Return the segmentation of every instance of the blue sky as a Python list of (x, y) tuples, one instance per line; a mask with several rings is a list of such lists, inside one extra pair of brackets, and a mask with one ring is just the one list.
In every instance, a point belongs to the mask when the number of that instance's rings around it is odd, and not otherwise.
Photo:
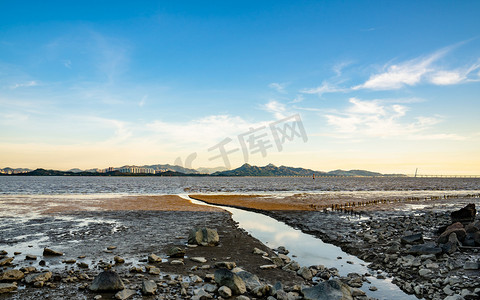
[[(480, 88), (480, 1), (168, 1), (129, 3), (121, 1), (79, 2), (75, 4), (65, 2), (3, 1), (0, 6), (0, 167), (91, 168), (130, 164), (173, 163), (179, 156), (183, 163), (191, 153), (198, 153), (191, 167), (224, 165), (223, 159), (211, 159), (219, 153), (207, 150), (230, 137), (229, 149), (241, 149), (228, 156), (232, 168), (247, 161), (241, 150), (247, 151), (249, 163), (300, 166), (319, 170), (344, 169), (367, 169), (385, 172), (413, 173), (416, 167), (427, 174), (480, 174), (480, 122), (478, 117)], [(282, 150), (276, 148), (268, 125), (296, 114), (300, 115), (308, 140), (297, 137), (286, 141)], [(251, 127), (272, 145), (264, 152), (243, 148), (238, 136), (248, 132)]]

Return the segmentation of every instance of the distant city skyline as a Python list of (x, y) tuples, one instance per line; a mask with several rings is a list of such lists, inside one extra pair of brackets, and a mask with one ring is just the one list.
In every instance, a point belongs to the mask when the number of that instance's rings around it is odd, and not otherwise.
[[(414, 174), (416, 167), (424, 174), (480, 175), (480, 26), (478, 1), (210, 1), (164, 1), (133, 4), (123, 1), (62, 3), (29, 1), (0, 3), (0, 168), (92, 169), (126, 165), (179, 164), (193, 168), (227, 166), (219, 144), (225, 148), (232, 169), (246, 163), (263, 166), (269, 163), (319, 170), (358, 169), (387, 173)], [(298, 116), (294, 135), (280, 136), (289, 130), (293, 116)]]

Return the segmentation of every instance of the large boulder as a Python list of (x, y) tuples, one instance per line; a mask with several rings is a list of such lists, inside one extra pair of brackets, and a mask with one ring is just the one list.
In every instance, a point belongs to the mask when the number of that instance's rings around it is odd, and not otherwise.
[(353, 299), (350, 288), (344, 283), (339, 280), (330, 280), (320, 283), (314, 287), (308, 288), (303, 289), (302, 292), (305, 300), (351, 300)]
[(463, 223), (469, 223), (475, 220), (476, 213), (475, 204), (471, 203), (469, 204), (463, 208), (457, 211), (452, 211), (451, 216), (452, 223), (460, 222)]
[(224, 268), (215, 271), (214, 276), (215, 282), (220, 286), (226, 286), (231, 289), (234, 294), (243, 294), (247, 291), (246, 288), (245, 282), (243, 281), (241, 277), (229, 270)]
[(451, 233), (455, 233), (459, 241), (463, 241), (464, 240), (466, 236), (466, 232), (464, 228), (462, 223), (458, 222), (455, 223), (447, 227), (445, 231), (438, 237), (437, 242), (440, 244), (444, 244), (448, 242), (448, 239)]
[(219, 236), (216, 229), (212, 229), (203, 227), (205, 228), (195, 229), (191, 230), (191, 231), (188, 238), (188, 242), (189, 244), (206, 246), (215, 246), (219, 244)]
[(120, 277), (116, 272), (110, 271), (104, 271), (99, 274), (93, 281), (90, 287), (88, 288), (92, 291), (96, 291), (100, 292), (105, 291), (105, 292), (122, 290), (125, 288), (123, 282)]

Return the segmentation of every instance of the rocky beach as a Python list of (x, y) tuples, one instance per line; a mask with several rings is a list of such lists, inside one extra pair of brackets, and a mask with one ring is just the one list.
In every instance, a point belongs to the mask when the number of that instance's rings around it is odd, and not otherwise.
[[(192, 198), (210, 203), (240, 207), (270, 216), (293, 227), (342, 248), (345, 252), (356, 256), (368, 264), (368, 272), (342, 274), (334, 267), (327, 265), (300, 265), (285, 247), (269, 248), (237, 225), (229, 213), (219, 208), (194, 204), (179, 196), (129, 196), (98, 199), (94, 197), (77, 201), (66, 198), (47, 199), (39, 197), (32, 207), (21, 202), (3, 201), (7, 217), (2, 217), (0, 247), (0, 299), (279, 299), (376, 299), (376, 288), (370, 281), (391, 281), (403, 290), (405, 294), (427, 299), (479, 299), (479, 218), (456, 223), (449, 214), (472, 203), (478, 206), (479, 198), (473, 194), (442, 197), (392, 199), (366, 199), (354, 202), (352, 198), (323, 200), (320, 207), (317, 195), (306, 193), (281, 197), (264, 195), (192, 195)], [(338, 256), (340, 262), (347, 264), (355, 263)]]

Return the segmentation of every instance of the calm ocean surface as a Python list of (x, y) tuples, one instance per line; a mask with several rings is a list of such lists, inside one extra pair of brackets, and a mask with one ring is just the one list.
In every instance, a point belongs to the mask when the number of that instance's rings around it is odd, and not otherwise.
[(480, 178), (358, 178), (318, 178), (314, 180), (310, 178), (262, 177), (109, 177), (55, 177), (1, 176), (0, 181), (0, 195), (47, 195), (70, 194), (114, 194), (139, 195), (162, 194), (197, 193), (294, 193), (307, 192), (312, 193), (335, 192), (385, 192), (390, 193), (395, 192), (408, 194), (409, 192), (418, 193), (424, 191), (432, 193), (463, 191), (478, 193), (480, 189)]

